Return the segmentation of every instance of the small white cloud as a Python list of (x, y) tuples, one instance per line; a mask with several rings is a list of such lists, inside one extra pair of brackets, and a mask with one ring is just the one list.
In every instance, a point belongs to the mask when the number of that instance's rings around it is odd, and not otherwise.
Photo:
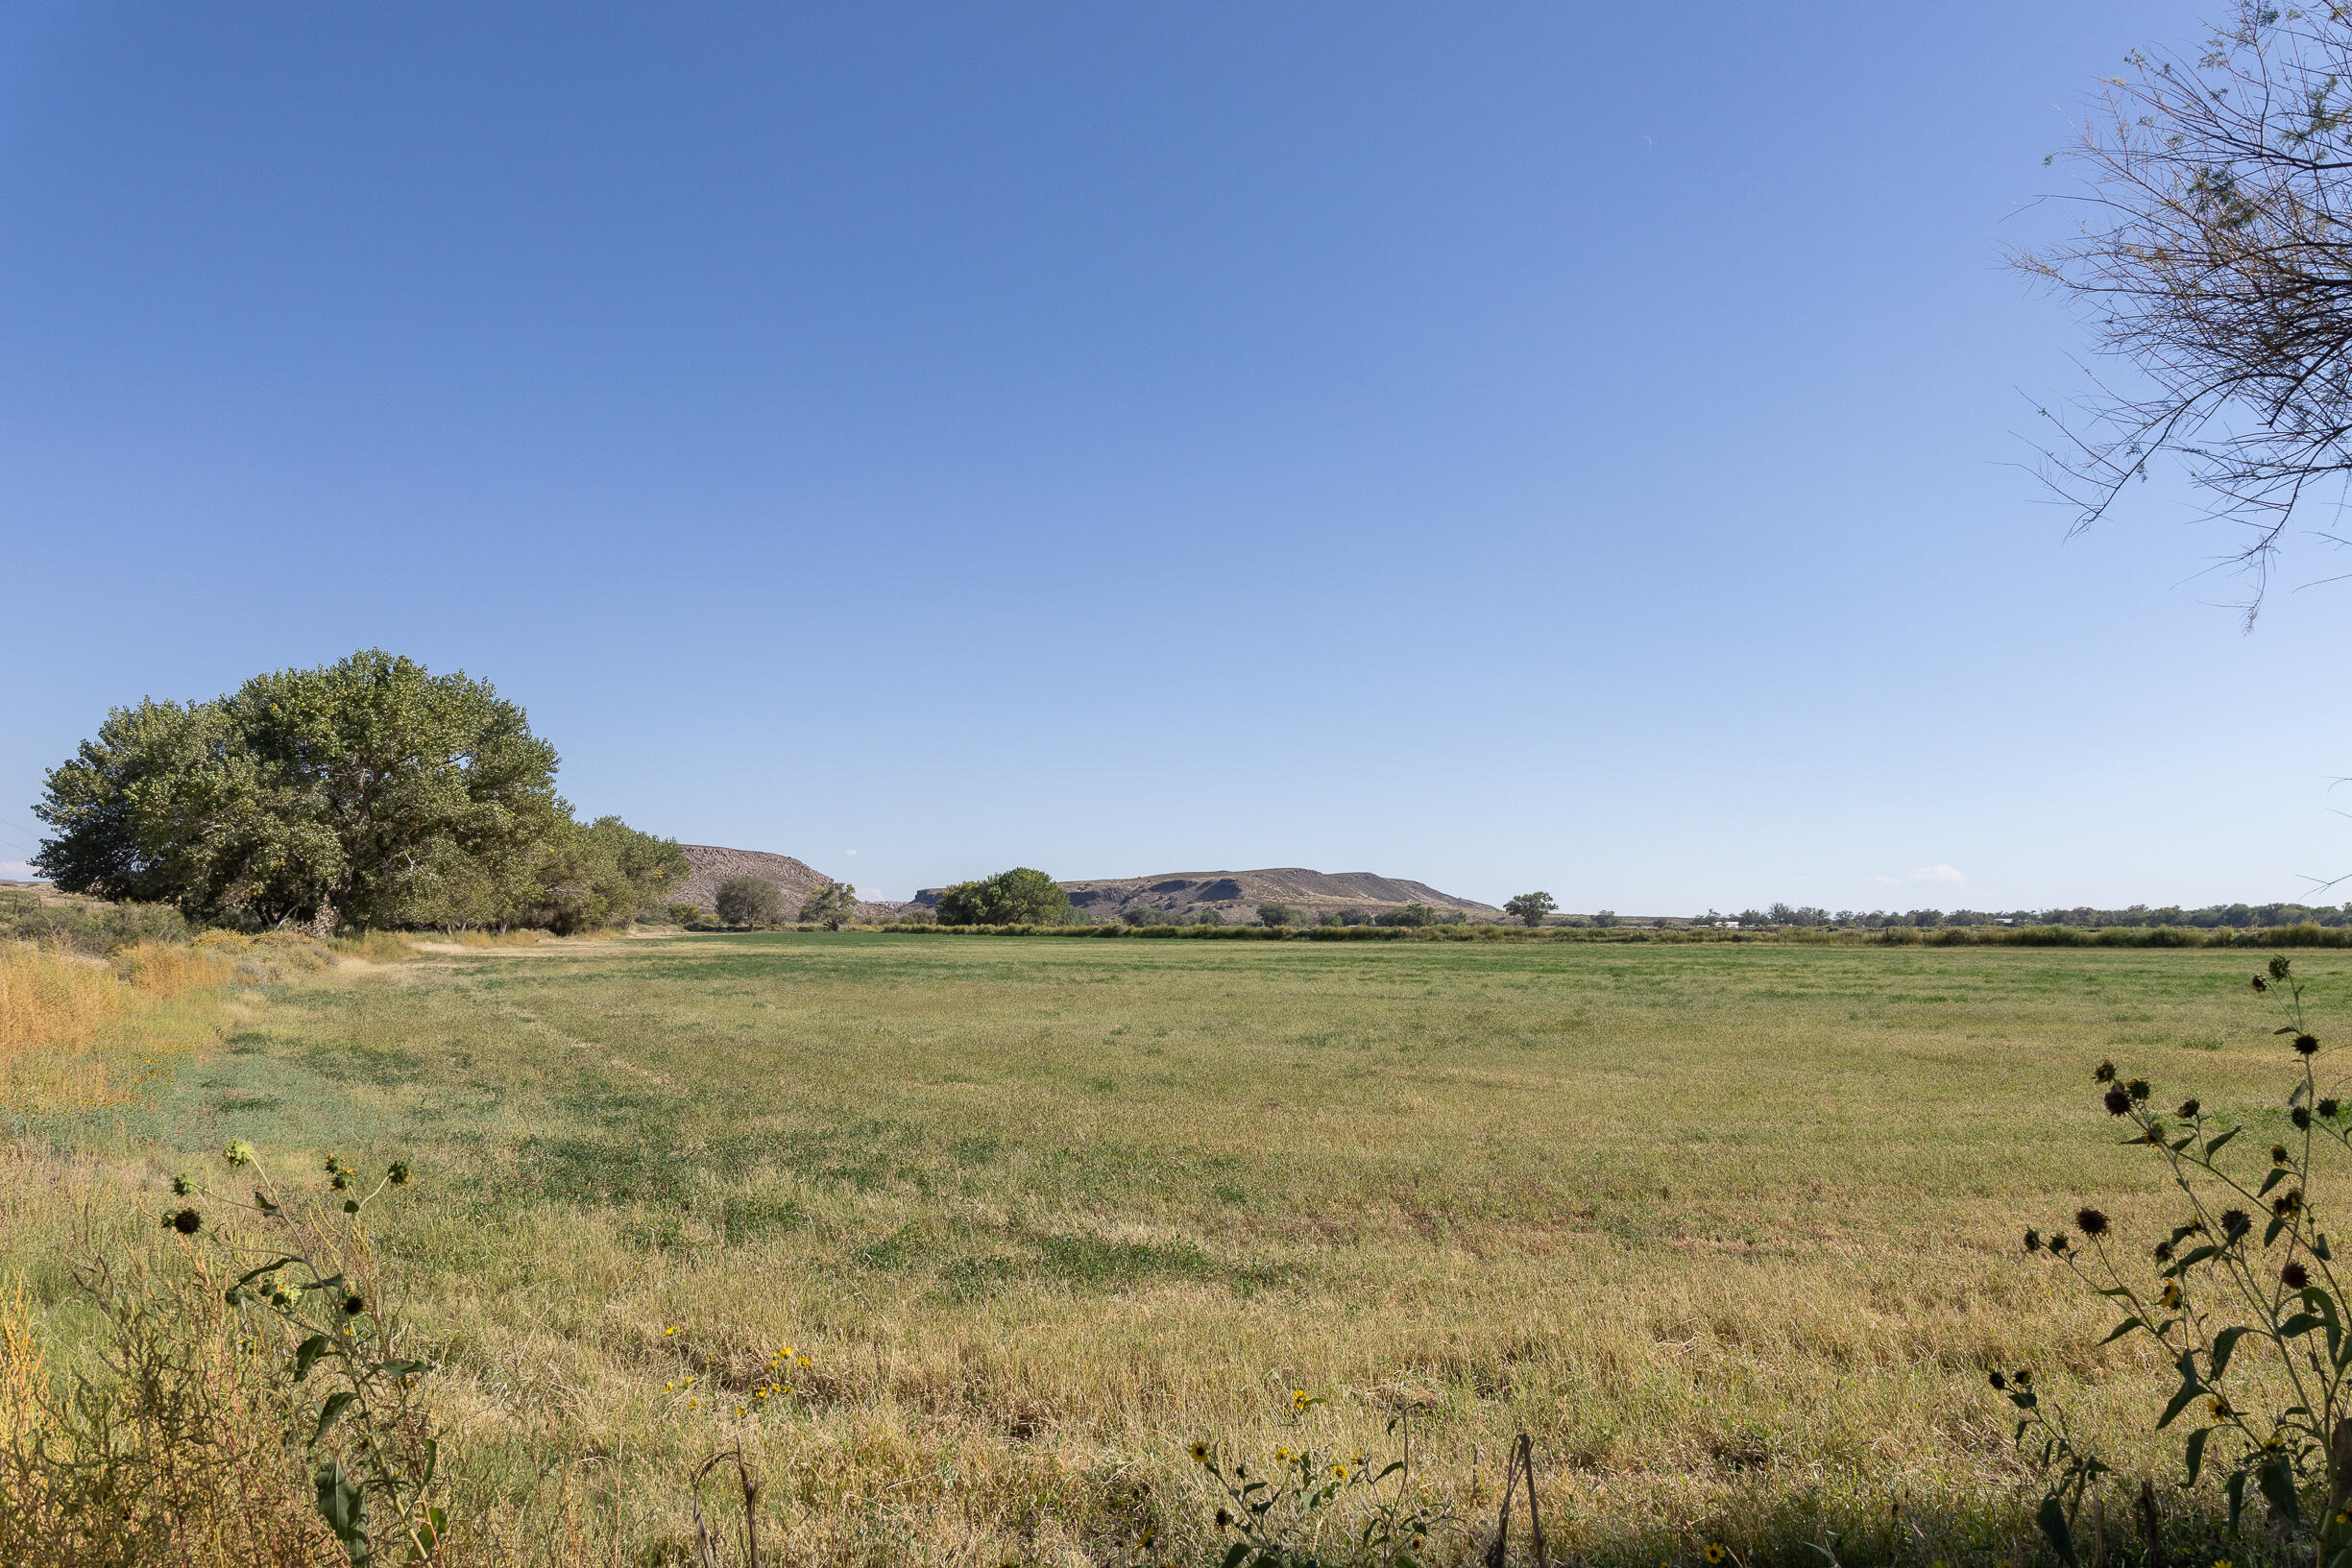
[(36, 874), (31, 864), (20, 861), (0, 861), (0, 880), (30, 880), (36, 879)]
[(1913, 870), (1907, 876), (1907, 880), (1914, 882), (1927, 882), (1956, 886), (1964, 884), (1965, 880), (1964, 875), (1956, 868), (1946, 863)]
[(857, 856), (859, 852), (854, 849), (849, 849), (844, 852), (848, 856)]
[(1874, 876), (1867, 879), (1868, 882), (1873, 885), (1884, 887), (1894, 887), (1902, 885), (1900, 879), (1883, 876)]

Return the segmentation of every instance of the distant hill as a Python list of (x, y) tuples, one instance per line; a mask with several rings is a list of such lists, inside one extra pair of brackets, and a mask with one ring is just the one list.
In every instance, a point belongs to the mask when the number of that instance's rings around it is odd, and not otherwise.
[[(1255, 870), (1163, 874), (1148, 877), (1060, 881), (1075, 906), (1099, 918), (1113, 918), (1129, 906), (1149, 906), (1171, 910), (1211, 906), (1248, 919), (1259, 903), (1280, 903), (1310, 914), (1353, 909), (1372, 915), (1417, 902), (1441, 909), (1458, 909), (1474, 916), (1498, 917), (1502, 911), (1491, 905), (1443, 893), (1422, 882), (1366, 872), (1329, 874), (1303, 868), (1272, 868)], [(913, 903), (935, 907), (943, 888), (918, 891)]]
[[(774, 854), (706, 845), (681, 844), (692, 872), (675, 895), (676, 902), (691, 903), (706, 910), (715, 910), (717, 890), (722, 882), (740, 876), (756, 877), (779, 888), (788, 919), (818, 883), (831, 880), (797, 858)], [(905, 905), (897, 902), (860, 902), (855, 918), (862, 922), (886, 921)]]

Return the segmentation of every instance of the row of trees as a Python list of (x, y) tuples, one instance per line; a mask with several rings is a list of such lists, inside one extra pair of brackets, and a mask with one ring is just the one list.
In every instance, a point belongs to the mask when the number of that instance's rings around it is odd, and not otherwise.
[(2307, 924), (2334, 927), (2352, 925), (2352, 905), (2310, 906), (2290, 903), (2219, 905), (2201, 907), (2134, 905), (2121, 909), (2099, 909), (2087, 906), (1993, 911), (1976, 909), (1886, 911), (1830, 910), (1776, 903), (1764, 909), (1749, 908), (1730, 917), (1711, 909), (1694, 921), (1704, 925), (1737, 925), (1745, 928), (1840, 927), (1856, 929), (1970, 927), (1989, 925), (2157, 928), (2265, 928)]
[(463, 673), (436, 677), (409, 659), (366, 649), (327, 667), (262, 674), (211, 702), (145, 701), (113, 712), (70, 760), (48, 772), (36, 815), (51, 828), (33, 863), (63, 891), (178, 905), (190, 918), (242, 925), (375, 929), (541, 927), (563, 932), (601, 926), (664, 904), (691, 871), (682, 849), (608, 816), (582, 825), (555, 789), (556, 750), (532, 733), (522, 709)]

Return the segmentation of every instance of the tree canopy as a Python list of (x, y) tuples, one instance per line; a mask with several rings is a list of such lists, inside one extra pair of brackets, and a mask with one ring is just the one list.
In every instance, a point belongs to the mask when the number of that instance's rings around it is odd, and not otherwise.
[(1054, 924), (1068, 905), (1067, 894), (1042, 871), (1018, 866), (982, 880), (956, 884), (943, 891), (938, 910), (939, 923), (950, 925)]
[(826, 880), (817, 884), (802, 903), (797, 917), (802, 923), (822, 924), (835, 931), (854, 917), (858, 892), (853, 885), (839, 880)]
[(1538, 891), (1514, 895), (1503, 906), (1506, 912), (1529, 928), (1540, 927), (1545, 917), (1557, 909), (1556, 903), (1548, 892)]
[(226, 697), (185, 704), (150, 699), (112, 712), (71, 760), (49, 771), (36, 815), (52, 829), (34, 861), (61, 890), (178, 905), (191, 917), (252, 925), (298, 923), (359, 927), (534, 925), (564, 930), (609, 923), (661, 898), (688, 871), (682, 850), (606, 817), (582, 828), (554, 788), (555, 749), (531, 732), (523, 710), (462, 672), (437, 677), (408, 659), (368, 649), (327, 666), (258, 675)]
[(781, 890), (769, 880), (752, 876), (738, 876), (724, 880), (715, 891), (715, 907), (718, 918), (727, 925), (754, 927), (779, 925), (784, 914)]

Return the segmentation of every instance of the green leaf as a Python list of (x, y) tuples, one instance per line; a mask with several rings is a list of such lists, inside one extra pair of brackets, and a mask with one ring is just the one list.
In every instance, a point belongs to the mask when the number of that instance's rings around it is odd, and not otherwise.
[(2330, 1359), (2340, 1363), (2343, 1337), (2341, 1320), (2332, 1298), (2324, 1289), (2314, 1286), (2305, 1289), (2301, 1293), (2306, 1308), (2319, 1315), (2325, 1324)]
[(2272, 1218), (2266, 1227), (2262, 1245), (2267, 1247), (2273, 1243), (2286, 1223), (2285, 1218)]
[(352, 1568), (367, 1568), (370, 1558), (366, 1500), (362, 1488), (345, 1477), (338, 1463), (330, 1463), (319, 1473), (315, 1484), (318, 1509), (346, 1551)]
[(2157, 1424), (2158, 1431), (2167, 1427), (2204, 1390), (2193, 1384), (2185, 1384), (2175, 1394), (2163, 1412)]
[(2206, 1443), (2215, 1427), (2207, 1427), (2193, 1433), (2187, 1440), (2184, 1455), (2188, 1477), (2181, 1484), (2183, 1489), (2193, 1487), (2197, 1480), (2201, 1470)]
[(447, 1515), (441, 1508), (428, 1506), (424, 1510), (424, 1516), (416, 1525), (408, 1561), (411, 1565), (427, 1563), (447, 1532)]
[(2256, 1478), (2264, 1496), (2277, 1513), (2292, 1525), (2300, 1525), (2299, 1500), (2291, 1462), (2283, 1453), (2273, 1453), (2260, 1464)]
[(2123, 1320), (2098, 1343), (2103, 1344), (2110, 1343), (2135, 1330), (2147, 1327), (2141, 1317), (2134, 1315)]
[(316, 1361), (331, 1349), (331, 1342), (326, 1336), (314, 1334), (298, 1346), (294, 1357), (293, 1379), (298, 1383), (303, 1381)]
[(350, 1390), (342, 1390), (331, 1395), (324, 1403), (317, 1427), (311, 1441), (314, 1446), (321, 1441), (344, 1411), (356, 1399), (356, 1394)]
[(2245, 1326), (2235, 1326), (2223, 1330), (2216, 1336), (2210, 1360), (2209, 1379), (2217, 1383), (2223, 1374), (2238, 1341), (2250, 1330)]
[(2323, 1326), (2323, 1320), (2311, 1313), (2298, 1313), (2280, 1323), (2277, 1332), (2281, 1338), (2288, 1339), (2300, 1337)]
[(2266, 1194), (2282, 1180), (2290, 1174), (2288, 1168), (2274, 1166), (2260, 1185), (2256, 1196), (2261, 1196)]
[(2075, 1549), (2065, 1508), (2055, 1494), (2045, 1497), (2037, 1511), (2036, 1522), (2056, 1556), (2069, 1568), (2076, 1568), (2077, 1562)]
[(2218, 1151), (2239, 1134), (2240, 1128), (2232, 1127), (2211, 1140), (2205, 1145), (2204, 1153), (2208, 1160)]
[(394, 1360), (376, 1363), (374, 1370), (395, 1378), (405, 1378), (423, 1375), (435, 1369), (435, 1364), (417, 1361)]
[(2188, 1269), (2218, 1255), (2220, 1248), (2208, 1244), (2194, 1249), (2163, 1272), (2167, 1275), (2177, 1277), (2184, 1275)]
[(2228, 1506), (2228, 1529), (2233, 1535), (2237, 1532), (2243, 1510), (2245, 1472), (2242, 1469), (2232, 1473), (2223, 1486)]

